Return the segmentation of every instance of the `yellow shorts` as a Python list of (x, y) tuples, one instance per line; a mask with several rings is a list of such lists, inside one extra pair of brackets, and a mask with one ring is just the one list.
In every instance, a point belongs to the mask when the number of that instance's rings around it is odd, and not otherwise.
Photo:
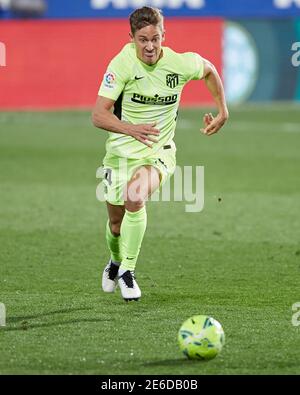
[(158, 169), (160, 173), (160, 187), (172, 176), (176, 168), (176, 148), (170, 145), (166, 145), (153, 157), (141, 159), (135, 159), (123, 158), (110, 153), (106, 154), (103, 160), (103, 167), (102, 165), (103, 173), (104, 195), (106, 201), (114, 205), (124, 205), (124, 198), (123, 194), (126, 185), (137, 169), (145, 165), (152, 166)]

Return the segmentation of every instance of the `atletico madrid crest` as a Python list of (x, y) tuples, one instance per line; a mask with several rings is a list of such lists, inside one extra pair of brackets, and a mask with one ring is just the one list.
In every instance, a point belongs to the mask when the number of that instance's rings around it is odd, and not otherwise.
[(177, 74), (167, 74), (166, 77), (166, 82), (167, 86), (171, 87), (169, 88), (174, 88), (178, 85), (179, 81), (179, 75)]

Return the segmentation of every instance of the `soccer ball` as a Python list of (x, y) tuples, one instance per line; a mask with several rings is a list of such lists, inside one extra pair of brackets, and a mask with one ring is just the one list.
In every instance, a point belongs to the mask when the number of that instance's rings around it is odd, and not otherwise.
[(203, 315), (195, 315), (184, 322), (180, 328), (178, 334), (178, 340), (180, 349), (184, 354), (184, 355), (190, 359), (195, 359), (208, 360), (214, 358), (221, 350), (225, 342), (225, 335), (222, 326), (218, 321), (211, 317)]

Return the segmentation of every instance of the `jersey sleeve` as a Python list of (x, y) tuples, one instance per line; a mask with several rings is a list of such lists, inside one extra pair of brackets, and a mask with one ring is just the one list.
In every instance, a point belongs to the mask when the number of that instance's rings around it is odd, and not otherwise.
[(124, 61), (122, 54), (118, 54), (110, 63), (104, 75), (98, 94), (99, 96), (103, 96), (116, 101), (124, 89), (126, 83), (128, 79), (127, 73), (126, 72), (127, 68)]
[(202, 78), (204, 73), (204, 63), (203, 58), (198, 54), (193, 52), (189, 52), (184, 54), (184, 62), (187, 67), (186, 68), (186, 74), (185, 76), (187, 81), (192, 80), (198, 80)]

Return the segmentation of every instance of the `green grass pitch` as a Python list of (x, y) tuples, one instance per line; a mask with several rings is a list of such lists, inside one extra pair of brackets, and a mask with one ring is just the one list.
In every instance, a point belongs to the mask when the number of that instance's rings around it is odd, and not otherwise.
[[(207, 137), (199, 133), (204, 109), (181, 110), (176, 135), (178, 165), (205, 165), (205, 207), (201, 213), (185, 213), (185, 202), (148, 202), (148, 225), (136, 273), (142, 292), (141, 301), (126, 304), (121, 298), (119, 291), (112, 295), (101, 292), (101, 274), (108, 257), (104, 234), (107, 215), (105, 205), (95, 200), (97, 181), (94, 174), (104, 155), (106, 133), (92, 127), (89, 112), (0, 113), (0, 253), (0, 301), (7, 306), (7, 326), (0, 329), (0, 374), (300, 374), (300, 328), (292, 325), (292, 305), (300, 300), (300, 233), (299, 229), (300, 197), (300, 117), (299, 106), (279, 105), (250, 106), (231, 109), (231, 118), (224, 130), (215, 136)], [(177, 332), (182, 322), (194, 314), (210, 315), (222, 323), (226, 336), (226, 344), (220, 355), (208, 362), (187, 361), (177, 347)]]

